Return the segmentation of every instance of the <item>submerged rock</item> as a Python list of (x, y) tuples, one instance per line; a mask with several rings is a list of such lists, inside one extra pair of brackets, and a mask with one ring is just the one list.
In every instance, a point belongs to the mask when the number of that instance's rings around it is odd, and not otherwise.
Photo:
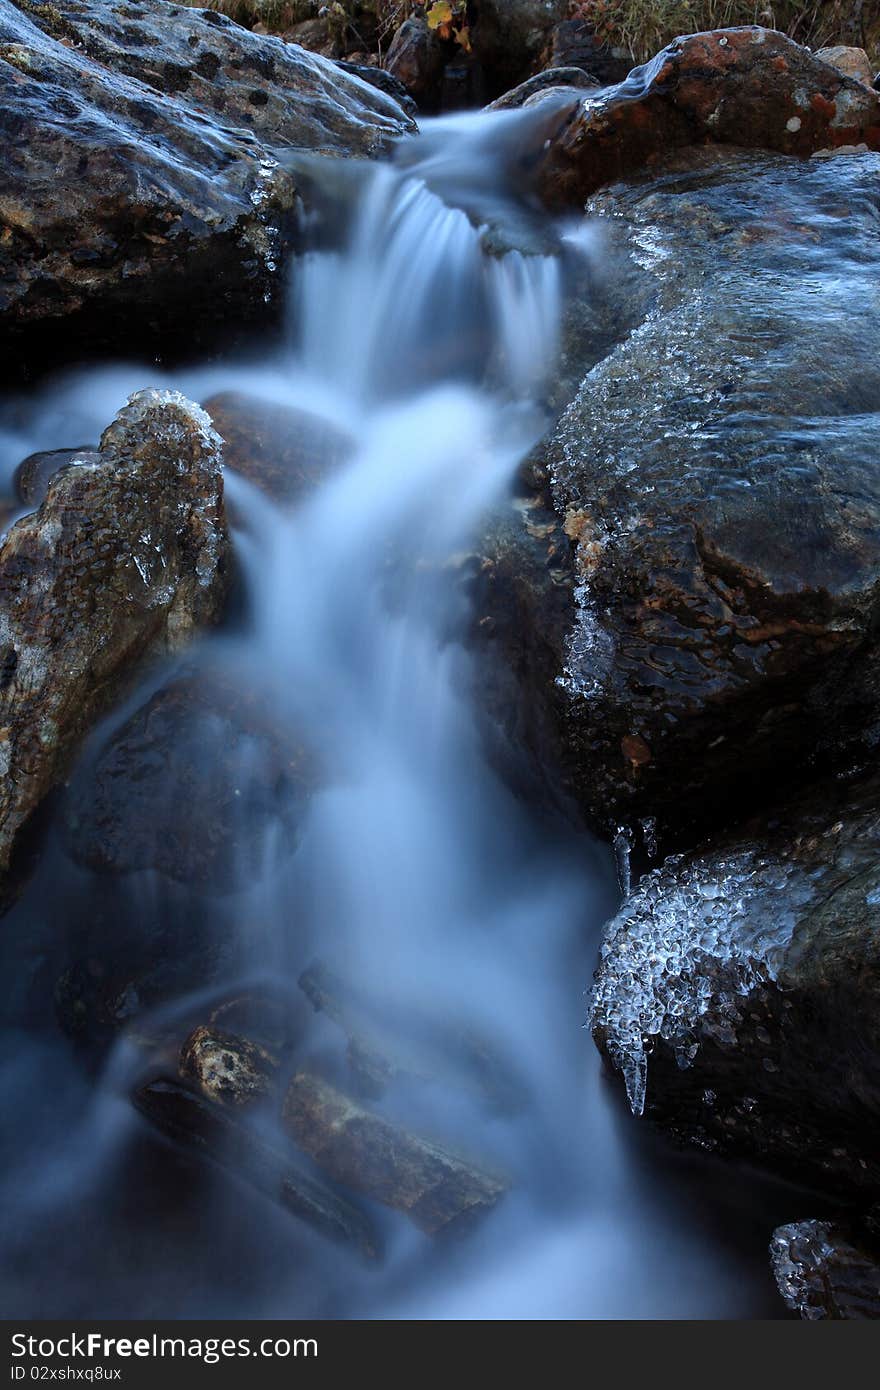
[(260, 1044), (221, 1029), (201, 1025), (190, 1034), (181, 1048), (179, 1066), (181, 1078), (185, 1081), (194, 1082), (209, 1100), (238, 1109), (248, 1107), (270, 1096), (277, 1082), (279, 1062), (276, 1056)]
[(99, 461), (99, 452), (89, 445), (73, 449), (59, 449), (31, 454), (18, 465), (13, 478), (13, 484), (20, 502), (30, 508), (38, 507), (45, 497), (50, 480), (61, 468), (74, 463), (90, 464)]
[(219, 14), (152, 0), (110, 6), (95, 0), (23, 0), (17, 5), (0, 0), (0, 312), (8, 369), (16, 368), (28, 348), (58, 354), (74, 345), (78, 353), (141, 343), (166, 347), (203, 341), (215, 350), (218, 333), (267, 319), (280, 265), (292, 247), (299, 194), (293, 177), (277, 160), (288, 149), (373, 157), (413, 126), (394, 100), (324, 60), (278, 40), (253, 34)]
[(17, 836), (51, 787), (64, 775), (82, 735), (148, 655), (179, 649), (197, 628), (217, 619), (226, 593), (228, 542), (223, 504), (220, 441), (206, 414), (174, 391), (143, 391), (134, 396), (102, 437), (99, 453), (67, 466), (53, 477), (41, 507), (14, 524), (0, 547), (0, 645), (3, 677), (0, 687), (0, 874), (8, 868)]
[(713, 1150), (760, 1160), (789, 1176), (872, 1202), (880, 1195), (880, 782), (876, 777), (859, 785), (821, 785), (782, 813), (758, 819), (729, 844), (673, 860), (643, 878), (606, 929), (592, 1005), (592, 1029), (597, 1045), (625, 1081), (630, 1103), (682, 1139)]
[(804, 157), (822, 149), (863, 144), (880, 149), (880, 97), (861, 82), (821, 60), (780, 33), (757, 27), (720, 30), (678, 38), (647, 64), (632, 71), (620, 84), (585, 99), (549, 150), (543, 173), (544, 197), (555, 206), (578, 205), (605, 183), (650, 165), (677, 148), (707, 143), (762, 149)]
[(379, 1254), (379, 1240), (366, 1215), (298, 1166), (292, 1155), (270, 1144), (224, 1110), (172, 1080), (161, 1077), (138, 1088), (132, 1098), (135, 1108), (166, 1137), (225, 1169), (273, 1199), (326, 1238), (349, 1246), (371, 1260)]
[(289, 407), (274, 404), (242, 393), (222, 392), (203, 403), (223, 441), (223, 465), (238, 473), (275, 500), (284, 503), (290, 502), (312, 489), (354, 453), (354, 440), (322, 417)]
[(64, 800), (63, 815), (69, 852), (77, 863), (100, 873), (125, 874), (151, 868), (172, 879), (211, 892), (230, 892), (247, 885), (294, 850), (315, 774), (305, 751), (282, 735), (261, 699), (235, 679), (205, 670), (181, 676), (159, 690), (79, 765)]
[(300, 1070), (292, 1079), (284, 1101), (283, 1124), (296, 1144), (311, 1156), (331, 1179), (406, 1214), (417, 1227), (431, 1235), (462, 1229), (495, 1206), (508, 1184), (433, 1142), (410, 1133), (386, 1119), (368, 1111), (318, 1077)]
[(523, 1103), (523, 1085), (487, 1039), (466, 1023), (444, 1018), (403, 1003), (388, 992), (360, 990), (317, 960), (300, 976), (299, 985), (316, 1011), (322, 1012), (338, 1024), (348, 1037), (348, 1061), (353, 1076), (363, 1095), (379, 1098), (396, 1078), (406, 1078), (443, 1084), (457, 1092), (474, 1093), (490, 1106), (508, 1114)]
[(484, 607), (529, 699), (528, 722), (515, 738), (554, 744), (566, 786), (598, 825), (613, 836), (621, 826), (662, 846), (695, 843), (708, 822), (729, 822), (769, 794), (825, 765), (860, 760), (874, 744), (880, 713), (877, 632), (880, 567), (880, 370), (867, 347), (880, 303), (876, 202), (880, 157), (872, 152), (803, 163), (763, 153), (690, 151), (642, 177), (612, 186), (588, 204), (612, 277), (625, 291), (604, 344), (587, 322), (581, 337), (595, 362), (537, 458), (551, 507), (524, 509), (519, 541), (495, 557), (496, 590)]
[(851, 1242), (847, 1232), (826, 1221), (805, 1220), (780, 1227), (775, 1231), (770, 1247), (772, 1268), (780, 1293), (788, 1306), (806, 1320), (872, 1320), (880, 1317), (880, 1256), (867, 1253)]

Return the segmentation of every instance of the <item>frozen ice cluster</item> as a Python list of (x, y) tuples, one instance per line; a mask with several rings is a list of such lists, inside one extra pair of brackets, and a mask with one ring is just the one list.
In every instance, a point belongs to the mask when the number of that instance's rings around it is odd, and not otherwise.
[(812, 1219), (781, 1226), (775, 1231), (770, 1246), (771, 1267), (781, 1295), (788, 1307), (797, 1312), (806, 1320), (818, 1320), (827, 1316), (826, 1308), (815, 1297), (816, 1285), (824, 1286), (826, 1268), (836, 1255), (831, 1241), (832, 1229), (828, 1223)]
[(645, 875), (606, 930), (592, 996), (591, 1019), (594, 1032), (600, 1035), (611, 1060), (623, 1076), (633, 1114), (644, 1113), (649, 1056), (658, 1038), (671, 1048), (680, 1067), (690, 1066), (704, 1036), (735, 1044), (743, 1001), (758, 987), (774, 980), (797, 921), (797, 908), (813, 895), (809, 878), (797, 863), (770, 859), (755, 848), (746, 847), (707, 863), (686, 864), (680, 856), (668, 859), (663, 868)]

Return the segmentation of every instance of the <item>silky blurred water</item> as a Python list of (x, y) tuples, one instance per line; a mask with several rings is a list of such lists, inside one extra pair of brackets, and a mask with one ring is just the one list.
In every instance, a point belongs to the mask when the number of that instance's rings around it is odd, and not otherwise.
[[(438, 123), (400, 165), (338, 172), (332, 238), (319, 225), (294, 278), (288, 343), (247, 362), (170, 373), (139, 363), (76, 372), (3, 409), (0, 450), (4, 477), (32, 450), (93, 443), (132, 390), (172, 384), (197, 401), (225, 388), (323, 416), (357, 441), (353, 459), (287, 507), (230, 475), (241, 593), (235, 619), (186, 657), (259, 694), (321, 770), (293, 856), (268, 832), (239, 892), (214, 897), (148, 869), (109, 880), (73, 864), (59, 829), (50, 827), (37, 872), (5, 923), (0, 949), (6, 989), (2, 1105), (8, 1119), (3, 1187), (6, 1315), (429, 1318), (739, 1317), (776, 1311), (766, 1270), (766, 1241), (787, 1200), (736, 1169), (675, 1159), (623, 1117), (583, 1025), (599, 930), (619, 896), (610, 852), (546, 806), (524, 806), (488, 763), (479, 719), (460, 560), (548, 423), (543, 402), (556, 367), (565, 273), (556, 250), (497, 251), (498, 224), (534, 229), (536, 215), (512, 171), (531, 115), (499, 118), (496, 157), (485, 116)], [(398, 1082), (374, 1108), (510, 1174), (511, 1193), (465, 1241), (433, 1244), (395, 1213), (373, 1208), (387, 1245), (383, 1264), (369, 1271), (235, 1179), (172, 1151), (133, 1112), (126, 1097), (145, 1060), (127, 1036), (86, 1061), (57, 1027), (52, 993), (71, 942), (153, 943), (170, 958), (193, 927), (224, 950), (219, 977), (171, 991), (161, 1021), (198, 1018), (222, 994), (266, 979), (295, 993), (297, 976), (316, 954), (372, 993), (433, 1017), (478, 1026), (516, 1078), (525, 1102), (516, 1114), (499, 1113), (444, 1081)], [(319, 1014), (310, 1020), (300, 1057), (319, 1066), (340, 1051), (338, 1030)], [(546, 227), (541, 234), (570, 256), (598, 254), (590, 235)], [(98, 747), (169, 673), (157, 672), (91, 740)], [(235, 768), (241, 787), (256, 769)]]

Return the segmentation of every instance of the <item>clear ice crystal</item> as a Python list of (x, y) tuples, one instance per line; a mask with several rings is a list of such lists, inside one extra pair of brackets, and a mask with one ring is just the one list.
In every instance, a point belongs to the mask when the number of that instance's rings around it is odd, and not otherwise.
[(591, 1023), (603, 1035), (610, 1058), (623, 1076), (633, 1114), (644, 1113), (649, 1054), (658, 1036), (671, 1048), (680, 1068), (689, 1067), (697, 1055), (701, 1033), (728, 1043), (735, 1041), (743, 1002), (755, 988), (776, 978), (778, 958), (791, 940), (796, 918), (789, 908), (791, 895), (800, 896), (802, 869), (784, 862), (773, 875), (761, 864), (757, 851), (748, 848), (712, 863), (711, 873), (700, 863), (683, 866), (680, 857), (671, 857), (662, 868), (645, 875), (627, 897), (621, 912), (607, 926), (592, 994)]

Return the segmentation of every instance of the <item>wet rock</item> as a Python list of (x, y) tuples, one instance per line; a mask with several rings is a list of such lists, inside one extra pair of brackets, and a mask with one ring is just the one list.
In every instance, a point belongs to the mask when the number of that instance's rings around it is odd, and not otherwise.
[(780, 1292), (788, 1307), (807, 1320), (860, 1320), (880, 1318), (880, 1264), (878, 1255), (867, 1253), (851, 1242), (850, 1234), (832, 1223), (816, 1220), (806, 1220), (779, 1227), (774, 1233), (770, 1248), (772, 1269)]
[(828, 767), (860, 761), (873, 745), (880, 707), (875, 640), (880, 549), (880, 499), (873, 462), (880, 444), (880, 373), (867, 353), (880, 266), (873, 205), (880, 159), (873, 153), (800, 163), (771, 155), (705, 151), (680, 154), (650, 175), (613, 186), (589, 202), (622, 298), (612, 299), (607, 343), (585, 319), (586, 348), (606, 355), (590, 369), (539, 456), (551, 506), (524, 512), (520, 542), (498, 540), (480, 613), (490, 619), (528, 697), (525, 731), (515, 738), (554, 744), (565, 786), (610, 836), (623, 826), (642, 842), (643, 823), (654, 825), (660, 847), (697, 843), (708, 823), (729, 823), (755, 806), (755, 798)]
[(439, 109), (443, 85), (443, 73), (447, 58), (447, 46), (423, 19), (414, 17), (405, 21), (395, 34), (385, 60), (385, 69), (399, 82), (422, 111), (435, 112)]
[(279, 1059), (266, 1048), (245, 1038), (217, 1028), (202, 1025), (195, 1029), (188, 1037), (181, 1048), (179, 1066), (181, 1078), (196, 1085), (209, 1100), (236, 1109), (245, 1108), (263, 1100), (271, 1094), (277, 1082)]
[(378, 66), (374, 62), (338, 60), (337, 65), (341, 70), (359, 78), (392, 98), (408, 116), (415, 118), (418, 113), (418, 106), (400, 80), (392, 73)]
[(206, 671), (184, 675), (163, 687), (83, 761), (71, 781), (62, 810), (69, 852), (77, 863), (98, 873), (120, 875), (152, 868), (171, 879), (211, 893), (230, 892), (247, 885), (294, 850), (315, 774), (304, 749), (283, 737), (258, 695), (243, 688), (237, 679)]
[(517, 108), (522, 106), (537, 94), (553, 88), (564, 87), (579, 89), (588, 89), (597, 87), (597, 81), (576, 67), (560, 67), (548, 69), (528, 79), (490, 104), (487, 110), (499, 110)]
[(8, 867), (17, 836), (51, 787), (64, 775), (81, 736), (147, 656), (180, 648), (196, 629), (217, 619), (225, 597), (228, 544), (223, 506), (220, 441), (206, 414), (174, 391), (143, 391), (134, 396), (102, 436), (99, 455), (55, 474), (41, 507), (12, 526), (0, 548), (0, 647), (3, 653), (0, 698), (0, 873)]
[(431, 1141), (409, 1133), (388, 1120), (366, 1110), (316, 1076), (300, 1071), (293, 1077), (284, 1100), (283, 1124), (296, 1144), (306, 1152), (331, 1179), (406, 1214), (414, 1224), (429, 1235), (461, 1230), (493, 1208), (508, 1186), (503, 1179), (487, 1173)]
[(50, 480), (60, 469), (70, 464), (79, 463), (88, 465), (99, 461), (98, 451), (91, 446), (83, 446), (73, 449), (59, 449), (31, 454), (18, 465), (13, 478), (13, 485), (20, 502), (29, 507), (36, 507), (44, 500)]
[(325, 1013), (347, 1034), (350, 1069), (362, 1095), (380, 1098), (391, 1083), (400, 1077), (443, 1084), (456, 1091), (475, 1093), (493, 1107), (507, 1113), (523, 1105), (523, 1086), (487, 1039), (465, 1023), (440, 1018), (401, 1003), (386, 993), (360, 990), (319, 961), (314, 961), (300, 977), (299, 985), (316, 1011)]
[(548, 67), (575, 66), (595, 78), (600, 84), (605, 85), (621, 82), (628, 74), (634, 64), (633, 58), (625, 49), (607, 44), (599, 39), (591, 25), (583, 20), (567, 19), (555, 25), (551, 32), (549, 45), (544, 56)]
[(816, 58), (834, 67), (844, 74), (872, 87), (874, 74), (867, 54), (863, 48), (841, 46), (821, 48), (815, 52)]
[(322, 417), (236, 392), (223, 392), (205, 401), (204, 406), (223, 442), (223, 465), (240, 474), (276, 501), (287, 503), (306, 493), (353, 454), (354, 443), (349, 436)]
[(594, 991), (591, 1026), (598, 1046), (625, 1083), (630, 1103), (681, 1139), (718, 1152), (739, 1155), (846, 1197), (874, 1203), (880, 1194), (880, 781), (875, 777), (858, 784), (821, 784), (782, 812), (758, 818), (726, 845), (677, 858), (642, 878), (606, 931)]
[(41, 367), (50, 354), (147, 345), (172, 350), (184, 343), (189, 352), (202, 341), (215, 351), (219, 334), (264, 321), (272, 314), (279, 268), (293, 246), (299, 203), (295, 178), (278, 163), (288, 149), (372, 157), (413, 126), (394, 101), (322, 59), (275, 39), (257, 36), (220, 15), (148, 0), (110, 8), (99, 0), (23, 0), (19, 6), (0, 2), (0, 124), (3, 196), (0, 200), (0, 308), (7, 370), (18, 370), (39, 351)]
[(131, 1097), (136, 1109), (166, 1137), (225, 1169), (273, 1199), (326, 1238), (347, 1245), (372, 1260), (379, 1252), (379, 1239), (365, 1215), (318, 1180), (302, 1171), (291, 1155), (260, 1138), (231, 1114), (172, 1080), (160, 1078), (139, 1087)]
[(554, 206), (579, 205), (603, 184), (654, 163), (676, 148), (708, 143), (763, 149), (804, 158), (821, 149), (864, 144), (880, 149), (880, 98), (859, 81), (833, 68), (780, 33), (755, 27), (714, 31), (677, 39), (649, 63), (634, 70), (623, 82), (585, 100), (549, 151), (543, 174), (544, 197)]

